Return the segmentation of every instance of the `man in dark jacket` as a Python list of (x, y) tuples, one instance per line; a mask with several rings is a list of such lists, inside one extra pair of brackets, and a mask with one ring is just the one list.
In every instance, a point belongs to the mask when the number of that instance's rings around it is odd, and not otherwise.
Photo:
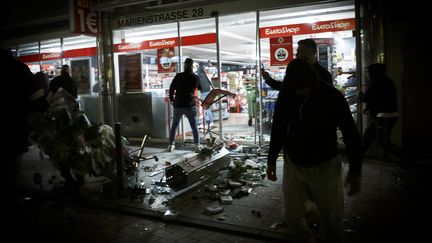
[[(333, 86), (333, 79), (331, 73), (319, 64), (316, 57), (317, 53), (317, 47), (316, 42), (312, 39), (303, 39), (298, 42), (298, 46), (297, 50), (296, 57), (302, 59), (307, 62), (312, 66), (318, 77), (321, 80), (329, 85)], [(282, 86), (282, 82), (272, 79), (268, 73), (262, 70), (262, 74), (267, 84), (271, 87), (276, 90), (280, 90)]]
[(74, 97), (77, 98), (77, 89), (75, 81), (74, 81), (70, 75), (70, 67), (67, 65), (63, 65), (61, 70), (61, 74), (53, 79), (50, 83), (50, 91), (52, 92), (56, 92), (60, 87), (64, 89)]
[(362, 148), (365, 155), (373, 140), (377, 137), (380, 145), (386, 150), (392, 153), (404, 161), (405, 161), (411, 157), (399, 146), (393, 143), (391, 139), (392, 130), (399, 117), (397, 102), (397, 96), (396, 87), (393, 81), (386, 74), (386, 68), (385, 64), (376, 63), (368, 66), (367, 71), (370, 83), (368, 89), (365, 93), (360, 92), (360, 100), (366, 104), (365, 113), (369, 114), (371, 121), (370, 125), (366, 129), (363, 138), (363, 144)]
[(0, 70), (3, 75), (2, 80), (2, 89), (6, 92), (14, 92), (9, 95), (1, 95), (1, 103), (3, 104), (2, 115), (0, 119), (0, 126), (3, 128), (2, 135), (4, 142), (1, 148), (1, 154), (2, 158), (1, 165), (0, 185), (2, 197), (2, 201), (7, 205), (3, 209), (5, 212), (2, 217), (6, 232), (13, 234), (16, 221), (16, 213), (18, 213), (19, 205), (18, 195), (16, 186), (22, 155), (27, 151), (29, 144), (28, 137), (30, 132), (29, 129), (28, 119), (30, 112), (44, 112), (48, 107), (43, 90), (38, 84), (34, 76), (26, 65), (15, 58), (10, 51), (4, 49), (0, 49)]
[(284, 150), (284, 164), (283, 187), (285, 201), (284, 206), (284, 217), (286, 222), (298, 237), (301, 242), (314, 242), (312, 231), (304, 225), (305, 210), (304, 206), (306, 201), (311, 200), (318, 206), (328, 242), (341, 242), (343, 237), (343, 197), (341, 163), (337, 156), (337, 127), (341, 130), (348, 155), (349, 171), (344, 183), (350, 188), (348, 194), (352, 195), (360, 191), (362, 155), (360, 146), (361, 140), (353, 119), (348, 105), (343, 95), (333, 87), (318, 80), (317, 76), (310, 64), (301, 59), (297, 58), (288, 65), (280, 93), (277, 99), (273, 120), (268, 160), (267, 177), (271, 180), (277, 180), (276, 173), (276, 163), (280, 150)]
[(198, 130), (198, 123), (195, 92), (196, 89), (201, 90), (200, 78), (195, 74), (193, 72), (193, 60), (190, 58), (186, 58), (184, 65), (184, 72), (177, 74), (174, 78), (170, 86), (169, 92), (169, 96), (170, 100), (173, 105), (174, 109), (174, 115), (173, 120), (170, 131), (169, 140), (169, 145), (168, 150), (171, 152), (175, 147), (175, 136), (177, 128), (182, 117), (184, 114), (188, 118), (190, 126), (191, 127), (194, 139), (195, 148), (197, 152), (200, 150), (200, 140)]

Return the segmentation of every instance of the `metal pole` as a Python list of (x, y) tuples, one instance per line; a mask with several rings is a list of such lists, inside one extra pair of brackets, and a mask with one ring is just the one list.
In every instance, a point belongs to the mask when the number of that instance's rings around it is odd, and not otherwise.
[[(355, 2), (355, 12), (357, 31), (355, 31), (356, 47), (356, 51), (355, 49), (356, 55), (356, 78), (357, 82), (356, 87), (357, 85), (357, 90), (361, 90), (362, 92), (362, 74), (361, 70), (363, 70), (363, 65), (362, 60), (363, 58), (361, 50), (362, 50), (362, 38), (363, 38), (360, 34), (362, 28), (361, 15), (360, 10), (362, 7), (359, 1), (357, 0)], [(363, 106), (358, 96), (357, 98), (357, 116), (356, 123), (360, 132), (363, 133)]]
[(97, 39), (97, 50), (99, 73), (99, 82), (100, 86), (99, 99), (99, 104), (100, 118), (104, 124), (113, 125), (116, 115), (115, 104), (114, 100), (115, 96), (114, 74), (113, 57), (112, 51), (113, 47), (112, 38), (111, 18), (109, 13), (101, 12), (101, 35)]
[[(219, 28), (219, 16), (218, 12), (215, 12), (215, 19), (216, 37), (216, 41), (217, 57), (217, 61), (218, 83), (218, 87), (221, 88), (222, 88), (221, 79), (221, 64), (220, 47)], [(222, 124), (223, 119), (222, 110), (222, 100), (220, 100), (218, 101), (219, 111), (219, 133), (220, 139), (224, 140), (223, 139), (223, 128)]]
[(123, 167), (122, 150), (122, 146), (121, 127), (121, 123), (117, 121), (114, 125), (115, 137), (115, 144), (116, 148), (115, 150), (116, 170), (116, 196), (119, 197), (123, 196), (124, 192), (123, 177)]
[[(263, 124), (262, 109), (263, 105), (262, 88), (262, 77), (260, 73), (258, 79), (257, 77), (258, 85), (255, 86), (258, 88), (259, 102), (258, 108), (259, 120), (258, 126), (259, 130), (259, 146), (262, 146), (263, 142), (263, 129), (262, 122)], [(260, 17), (260, 13), (261, 12), (257, 11), (256, 28), (257, 43), (258, 53), (258, 66), (259, 64), (258, 70), (260, 70), (261, 66), (261, 57), (260, 38), (259, 21)], [(257, 76), (258, 78), (258, 74), (257, 72)]]
[(40, 53), (41, 55), (41, 44), (39, 40), (38, 42), (38, 52), (39, 56), (38, 60), (39, 66), (40, 71), (42, 71), (42, 65), (40, 55), (41, 57)]
[(63, 38), (60, 38), (60, 43), (61, 41), (60, 45), (61, 51), (60, 49), (61, 57), (61, 63), (62, 67), (64, 64), (63, 53), (64, 43)]
[[(182, 68), (182, 58), (181, 47), (182, 43), (180, 35), (180, 22), (177, 22), (178, 41), (179, 55), (179, 72), (181, 72)], [(183, 116), (182, 115), (181, 122), (181, 126), (182, 142), (186, 141), (185, 140), (185, 138), (184, 125)]]

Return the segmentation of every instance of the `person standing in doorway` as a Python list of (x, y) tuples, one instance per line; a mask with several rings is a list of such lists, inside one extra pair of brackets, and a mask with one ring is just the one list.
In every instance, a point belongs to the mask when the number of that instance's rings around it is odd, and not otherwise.
[(60, 88), (62, 88), (68, 92), (71, 95), (76, 98), (77, 98), (78, 93), (77, 92), (77, 88), (76, 83), (72, 78), (70, 75), (70, 69), (69, 65), (63, 65), (61, 69), (61, 74), (53, 79), (50, 84), (50, 91), (54, 93)]
[[(296, 57), (305, 61), (310, 64), (320, 80), (329, 85), (333, 86), (333, 79), (331, 73), (319, 64), (317, 60), (317, 46), (316, 42), (312, 39), (303, 39), (298, 42)], [(282, 82), (280, 82), (271, 78), (268, 72), (261, 70), (262, 75), (266, 82), (269, 86), (276, 90), (280, 90), (282, 86)]]
[(361, 139), (344, 96), (335, 88), (320, 81), (311, 65), (302, 59), (298, 58), (289, 63), (275, 107), (267, 165), (267, 176), (269, 180), (277, 181), (276, 172), (276, 161), (282, 147), (284, 152), (284, 163), (282, 188), (284, 197), (284, 220), (293, 231), (300, 242), (315, 242), (315, 237), (312, 231), (308, 226), (305, 219), (306, 214), (305, 203), (311, 200), (315, 203), (321, 216), (322, 224), (318, 227), (323, 227), (326, 234), (326, 242), (343, 242), (343, 221), (344, 199), (341, 161), (338, 157), (337, 128), (341, 130), (347, 151), (349, 166), (349, 170), (345, 180), (345, 185), (349, 188), (348, 195), (353, 195), (359, 192), (361, 187), (361, 168), (362, 164)]
[(377, 63), (367, 66), (367, 73), (369, 77), (369, 87), (365, 93), (360, 92), (359, 99), (366, 104), (366, 109), (363, 111), (370, 116), (371, 122), (364, 132), (362, 148), (365, 155), (373, 140), (377, 137), (379, 143), (382, 147), (384, 149), (395, 155), (403, 161), (409, 160), (408, 154), (399, 146), (393, 143), (391, 139), (392, 130), (399, 117), (397, 102), (397, 96), (396, 87), (392, 79), (387, 76), (385, 64)]
[(200, 78), (195, 74), (193, 72), (193, 59), (187, 57), (184, 63), (184, 72), (178, 73), (174, 78), (170, 86), (169, 93), (169, 98), (174, 108), (174, 114), (169, 136), (169, 144), (168, 149), (170, 152), (174, 150), (175, 146), (175, 137), (177, 128), (182, 117), (184, 115), (188, 118), (190, 126), (192, 130), (194, 140), (195, 148), (197, 152), (200, 150), (200, 140), (198, 130), (198, 122), (196, 102), (196, 97), (194, 96), (196, 89), (201, 90)]

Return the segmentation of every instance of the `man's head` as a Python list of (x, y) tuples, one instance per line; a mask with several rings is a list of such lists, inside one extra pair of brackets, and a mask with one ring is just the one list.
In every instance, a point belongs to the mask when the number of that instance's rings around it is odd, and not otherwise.
[(193, 66), (193, 62), (194, 62), (192, 58), (186, 58), (184, 64), (184, 70), (192, 70)]
[(312, 67), (309, 63), (302, 59), (296, 58), (289, 63), (286, 71), (284, 83), (286, 82), (288, 89), (292, 90), (296, 93), (300, 95), (307, 95), (311, 89), (315, 87), (318, 81), (317, 75)]
[(368, 74), (370, 79), (375, 79), (385, 77), (386, 73), (386, 65), (384, 64), (379, 63), (375, 63), (368, 66), (367, 67)]
[(68, 73), (66, 74), (70, 74), (70, 69), (69, 65), (63, 65), (61, 69), (61, 73), (62, 75)]
[(316, 42), (312, 39), (303, 39), (298, 42), (298, 46), (297, 50), (296, 57), (302, 59), (306, 61), (310, 64), (312, 64), (316, 62), (317, 47)]

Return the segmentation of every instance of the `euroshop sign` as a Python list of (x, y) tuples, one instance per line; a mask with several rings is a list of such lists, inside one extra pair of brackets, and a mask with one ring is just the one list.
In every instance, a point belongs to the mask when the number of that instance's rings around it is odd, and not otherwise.
[(314, 23), (306, 23), (290, 25), (276, 26), (266, 27), (260, 28), (260, 38), (273, 38), (280, 37), (297, 35), (318, 33), (327, 32), (341, 31), (348, 30), (355, 30), (355, 21), (354, 17), (349, 19), (343, 19), (327, 21), (323, 21)]

